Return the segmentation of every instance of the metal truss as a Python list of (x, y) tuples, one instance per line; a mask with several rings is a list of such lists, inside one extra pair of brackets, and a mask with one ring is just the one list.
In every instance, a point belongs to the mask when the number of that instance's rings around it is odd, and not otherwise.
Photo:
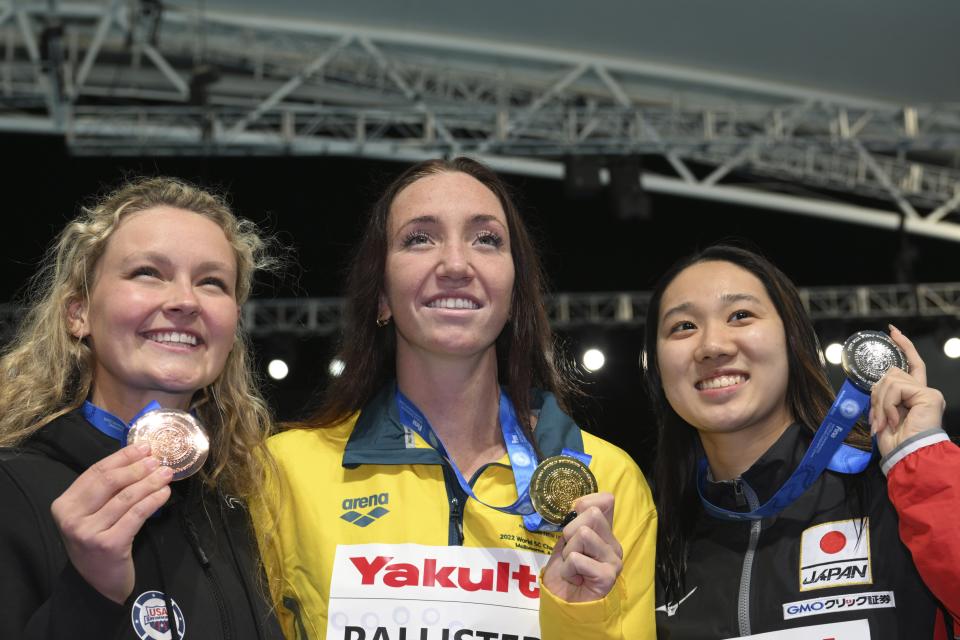
[[(887, 321), (899, 318), (951, 318), (960, 320), (960, 283), (940, 283), (936, 284), (806, 288), (800, 290), (801, 300), (813, 321), (842, 320), (864, 320)], [(547, 312), (554, 329), (562, 330), (583, 327), (640, 327), (644, 325), (650, 298), (650, 292), (593, 292), (589, 293), (557, 293), (548, 299)], [(283, 333), (303, 335), (329, 335), (338, 332), (341, 326), (342, 300), (337, 298), (252, 300), (244, 308), (244, 326), (255, 336)]]
[[(696, 70), (482, 41), (209, 12), (202, 14), (153, 0), (85, 2), (0, 0), (0, 130), (64, 135), (73, 153), (103, 155), (333, 154), (407, 160), (465, 153), (481, 157), (500, 169), (561, 178), (563, 157), (574, 155), (657, 155), (668, 160), (669, 173), (643, 175), (643, 186), (651, 191), (714, 199), (894, 228), (960, 241), (960, 170), (951, 165), (960, 150), (960, 105), (893, 105)], [(838, 199), (846, 194), (888, 201), (888, 210), (853, 206), (821, 197), (799, 197), (776, 192), (795, 184)]]
[[(799, 290), (802, 302), (813, 321), (838, 320), (870, 320), (887, 321), (898, 318), (951, 318), (960, 320), (960, 283), (807, 288)], [(301, 299), (253, 299), (244, 305), (242, 321), (247, 331), (256, 338), (277, 334), (326, 336), (335, 334), (341, 329), (343, 300), (339, 298), (305, 298)], [(552, 327), (559, 330), (587, 327), (640, 327), (644, 325), (650, 297), (650, 292), (594, 292), (590, 293), (558, 293), (549, 298), (547, 308)], [(0, 305), (0, 339), (5, 340), (11, 336), (21, 318), (21, 307), (9, 303)]]
[[(899, 318), (952, 318), (960, 320), (960, 283), (940, 283), (936, 284), (806, 288), (799, 290), (802, 302), (813, 321), (840, 320), (868, 320), (887, 321)], [(584, 327), (642, 327), (645, 323), (650, 297), (650, 292), (594, 292), (590, 293), (559, 293), (549, 297), (547, 311), (553, 328), (560, 330)], [(316, 299), (252, 300), (244, 307), (244, 325), (255, 337), (278, 333), (328, 335), (338, 332), (341, 326), (342, 300), (337, 298)]]

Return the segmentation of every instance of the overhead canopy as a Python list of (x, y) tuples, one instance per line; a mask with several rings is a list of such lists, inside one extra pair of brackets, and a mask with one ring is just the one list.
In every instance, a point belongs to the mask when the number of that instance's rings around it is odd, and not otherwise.
[(732, 4), (707, 1), (562, 3), (544, 1), (465, 3), (435, 1), (326, 3), (233, 1), (178, 4), (157, 1), (0, 2), (0, 35), (7, 53), (0, 63), (0, 130), (63, 135), (76, 154), (337, 154), (405, 160), (469, 152), (504, 170), (562, 178), (564, 157), (644, 157), (642, 184), (647, 190), (833, 218), (960, 241), (960, 169), (960, 73), (955, 62), (960, 52), (953, 29), (960, 23), (960, 4), (953, 2), (904, 3), (895, 1), (784, 4), (747, 0)]
[[(486, 44), (492, 48), (503, 45), (539, 48), (581, 56), (604, 56), (656, 68), (676, 77), (699, 77), (704, 84), (754, 84), (782, 88), (790, 94), (832, 94), (852, 100), (887, 102), (893, 106), (960, 102), (960, 43), (956, 36), (960, 7), (952, 0), (927, 0), (910, 4), (899, 0), (815, 1), (787, 3), (758, 0), (739, 0), (735, 3), (698, 0), (559, 2), (552, 0), (490, 0), (481, 3), (440, 0), (333, 2), (271, 1), (265, 17), (264, 3), (254, 0), (207, 1), (207, 10), (253, 17), (341, 25), (347, 30), (363, 28), (405, 32), (424, 42), (442, 38)], [(188, 3), (169, 3), (169, 6), (189, 7)]]

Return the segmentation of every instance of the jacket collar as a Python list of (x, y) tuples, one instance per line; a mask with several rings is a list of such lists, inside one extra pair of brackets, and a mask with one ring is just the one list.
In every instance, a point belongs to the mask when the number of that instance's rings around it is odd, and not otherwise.
[[(345, 448), (342, 463), (344, 467), (354, 467), (361, 464), (442, 464), (442, 457), (433, 448), (407, 448), (405, 431), (400, 421), (395, 401), (396, 385), (395, 380), (383, 387), (377, 395), (361, 411)], [(534, 389), (532, 400), (534, 414), (538, 417), (534, 434), (537, 447), (544, 457), (558, 455), (564, 447), (583, 452), (582, 432), (572, 419), (560, 410), (554, 395)]]
[(120, 449), (119, 442), (100, 432), (84, 418), (80, 409), (76, 409), (52, 421), (33, 434), (23, 443), (22, 448), (39, 452), (68, 466), (79, 474), (104, 457)]
[(799, 423), (794, 423), (787, 428), (773, 445), (748, 469), (738, 479), (725, 481), (711, 481), (709, 474), (704, 491), (704, 496), (714, 504), (724, 508), (738, 510), (743, 509), (745, 505), (738, 504), (736, 488), (737, 482), (746, 483), (756, 494), (760, 504), (765, 503), (781, 486), (790, 476), (801, 460), (809, 445), (811, 438), (809, 430)]

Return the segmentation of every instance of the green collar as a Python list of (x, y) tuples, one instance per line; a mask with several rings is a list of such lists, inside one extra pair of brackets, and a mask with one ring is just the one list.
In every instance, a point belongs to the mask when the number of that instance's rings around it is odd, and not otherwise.
[[(396, 382), (390, 382), (362, 409), (345, 448), (342, 463), (344, 467), (353, 467), (363, 464), (442, 464), (443, 460), (436, 450), (429, 448), (406, 448), (405, 431), (400, 421), (395, 400)], [(583, 441), (580, 429), (569, 416), (562, 412), (552, 394), (534, 389), (533, 398), (534, 412), (538, 417), (537, 424), (534, 434), (537, 446), (544, 457), (558, 455), (564, 447), (579, 452), (583, 452)]]

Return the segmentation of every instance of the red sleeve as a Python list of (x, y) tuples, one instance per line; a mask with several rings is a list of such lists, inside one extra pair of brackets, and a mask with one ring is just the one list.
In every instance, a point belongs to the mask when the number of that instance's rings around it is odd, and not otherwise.
[(960, 618), (960, 528), (960, 448), (948, 440), (915, 450), (895, 464), (888, 473), (888, 491), (890, 499), (898, 514), (900, 537), (910, 550), (915, 564), (926, 585), (956, 620)]

